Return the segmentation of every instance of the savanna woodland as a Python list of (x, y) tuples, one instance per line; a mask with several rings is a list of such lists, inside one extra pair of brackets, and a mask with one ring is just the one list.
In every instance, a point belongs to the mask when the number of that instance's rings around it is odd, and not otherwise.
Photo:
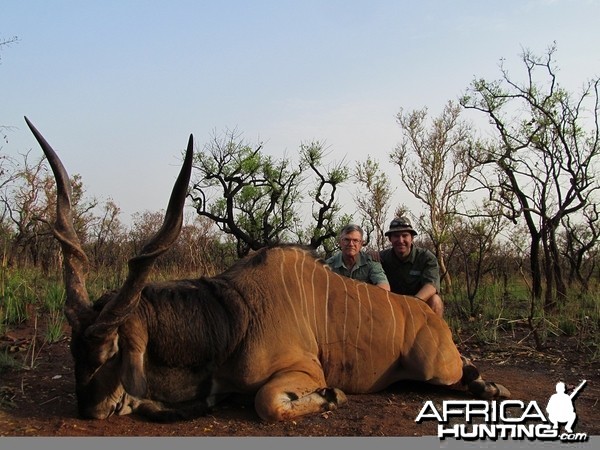
[[(336, 162), (324, 142), (302, 142), (294, 158), (273, 158), (260, 142), (247, 142), (239, 130), (224, 130), (196, 149), (185, 224), (176, 245), (158, 260), (152, 276), (156, 279), (210, 276), (223, 271), (237, 259), (263, 247), (282, 242), (305, 244), (324, 257), (336, 250), (336, 236), (341, 226), (350, 222), (364, 226), (368, 249), (382, 249), (389, 245), (383, 233), (393, 216), (408, 215), (419, 231), (418, 244), (432, 250), (440, 263), (446, 319), (462, 352), (472, 356), (522, 398), (533, 394), (543, 398), (547, 391), (535, 391), (534, 382), (546, 376), (554, 383), (561, 376), (574, 385), (585, 377), (599, 379), (600, 277), (600, 178), (599, 78), (583, 80), (580, 91), (566, 90), (560, 82), (555, 45), (541, 55), (524, 50), (518, 62), (519, 71), (508, 71), (501, 61), (498, 78), (465, 80), (465, 91), (432, 116), (428, 109), (399, 110), (396, 117), (400, 139), (386, 161), (342, 159)], [(398, 386), (367, 402), (355, 395), (348, 409), (292, 424), (263, 425), (249, 407), (241, 417), (237, 412), (245, 406), (233, 405), (192, 426), (150, 424), (120, 417), (104, 427), (76, 420), (72, 363), (68, 351), (69, 329), (62, 311), (65, 297), (60, 249), (50, 229), (56, 213), (54, 180), (37, 147), (15, 159), (0, 153), (1, 244), (0, 291), (0, 435), (303, 435), (435, 434), (433, 427), (416, 429), (412, 419), (424, 398), (446, 395), (422, 386)], [(88, 287), (92, 299), (121, 284), (126, 276), (127, 262), (161, 224), (164, 211), (143, 211), (126, 225), (116, 200), (100, 200), (86, 192), (85, 181), (75, 173), (72, 177), (74, 223), (91, 264)], [(599, 418), (593, 411), (600, 396), (598, 386), (589, 386), (580, 401), (589, 414), (583, 421), (588, 433), (600, 434)], [(419, 202), (419, 209), (391, 203), (395, 191), (401, 189)], [(342, 201), (342, 189), (354, 191), (352, 200)], [(4, 141), (11, 134), (8, 124), (0, 129)], [(383, 165), (392, 167), (393, 176), (387, 175)], [(405, 405), (416, 404), (407, 414)], [(400, 429), (389, 424), (402, 421)]]

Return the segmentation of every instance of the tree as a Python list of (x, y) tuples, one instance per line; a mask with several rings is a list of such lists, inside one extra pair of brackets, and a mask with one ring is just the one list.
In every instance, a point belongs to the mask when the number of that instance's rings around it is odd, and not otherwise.
[(307, 165), (314, 176), (313, 186), (309, 191), (309, 195), (314, 201), (311, 211), (314, 222), (309, 226), (306, 233), (309, 246), (315, 249), (323, 246), (325, 254), (329, 255), (334, 251), (336, 238), (339, 230), (351, 220), (347, 215), (340, 216), (341, 208), (336, 196), (338, 187), (348, 179), (349, 175), (348, 167), (341, 163), (335, 164), (327, 168), (322, 167), (325, 151), (323, 144), (319, 142), (312, 142), (308, 144), (301, 144), (300, 154), (301, 160), (301, 171)]
[[(22, 155), (23, 162), (12, 161), (10, 172), (5, 175), (12, 182), (3, 184), (0, 199), (3, 209), (6, 223), (10, 228), (12, 237), (8, 260), (13, 263), (31, 263), (36, 266), (41, 266), (46, 270), (51, 266), (56, 265), (59, 252), (57, 244), (53, 238), (48, 224), (53, 223), (56, 214), (55, 199), (55, 185), (54, 178), (50, 176), (44, 159), (40, 158), (31, 163), (28, 153)], [(85, 244), (92, 218), (91, 211), (96, 205), (96, 200), (84, 201), (84, 187), (80, 176), (76, 174), (71, 179), (74, 224), (82, 240)]]
[(286, 159), (277, 162), (261, 153), (262, 143), (254, 147), (241, 140), (238, 131), (228, 131), (221, 136), (214, 136), (212, 140), (196, 158), (195, 168), (200, 171), (201, 178), (193, 184), (191, 192), (197, 213), (210, 219), (224, 232), (236, 237), (238, 256), (244, 256), (249, 252), (278, 241), (284, 233), (297, 218), (293, 206), (299, 196), (298, 184), (301, 177), (301, 172), (288, 169), (289, 163)]
[(90, 238), (91, 254), (94, 262), (97, 267), (109, 267), (116, 273), (121, 273), (123, 270), (128, 257), (125, 243), (127, 242), (126, 229), (120, 219), (121, 210), (113, 200), (109, 199), (103, 205), (100, 212), (100, 216), (94, 217), (90, 227)]
[(581, 287), (583, 293), (587, 293), (589, 289), (591, 276), (596, 272), (598, 260), (600, 232), (600, 226), (598, 204), (592, 204), (583, 209), (583, 214), (584, 220), (579, 223), (573, 224), (568, 216), (564, 218), (565, 226), (564, 234), (562, 237), (563, 242), (561, 246), (562, 254), (567, 261), (569, 270), (568, 280), (571, 285), (576, 280)]
[(310, 193), (316, 205), (312, 212), (315, 222), (304, 235), (314, 249), (336, 234), (333, 228), (335, 215), (341, 208), (335, 203), (337, 186), (348, 177), (343, 168), (335, 167), (327, 172), (322, 170), (324, 147), (318, 142), (300, 145), (300, 163), (295, 167), (288, 158), (278, 160), (262, 153), (262, 144), (252, 146), (242, 140), (239, 133), (233, 129), (213, 138), (197, 156), (195, 166), (201, 175), (192, 185), (191, 196), (197, 213), (212, 220), (220, 230), (235, 237), (238, 256), (244, 256), (250, 251), (282, 241), (292, 240), (292, 235), (300, 236), (300, 206), (304, 197), (303, 189), (309, 176), (313, 174), (316, 182)]
[(50, 233), (36, 218), (48, 217), (50, 213), (50, 207), (44, 198), (44, 193), (50, 189), (52, 182), (47, 175), (47, 169), (42, 158), (31, 164), (29, 158), (29, 153), (23, 155), (23, 164), (17, 163), (13, 166), (14, 171), (9, 178), (13, 180), (11, 184), (6, 184), (2, 194), (2, 202), (6, 216), (11, 223), (12, 235), (12, 244), (10, 248), (8, 259), (10, 263), (29, 261), (38, 266), (40, 262), (39, 257), (42, 246), (40, 241)]
[(426, 212), (418, 218), (419, 224), (431, 241), (440, 266), (440, 271), (447, 288), (451, 288), (451, 279), (447, 267), (445, 255), (445, 247), (451, 239), (450, 231), (463, 195), (466, 193), (470, 175), (473, 169), (472, 161), (468, 157), (473, 138), (471, 125), (460, 119), (460, 106), (449, 100), (439, 117), (433, 119), (429, 128), (427, 123), (428, 117), (427, 108), (406, 113), (401, 109), (396, 117), (404, 135), (403, 139), (390, 155), (391, 161), (397, 165), (400, 171), (402, 182), (411, 193), (426, 206)]
[[(494, 250), (498, 247), (497, 237), (502, 230), (503, 224), (502, 216), (493, 210), (476, 218), (472, 217), (468, 220), (458, 219), (452, 231), (454, 244), (457, 249), (456, 253), (461, 262), (465, 280), (467, 296), (470, 308), (470, 314), (473, 318), (476, 313), (476, 305), (475, 300), (484, 275), (494, 269)], [(496, 205), (485, 204), (480, 207), (485, 210)]]
[[(13, 36), (13, 37), (5, 39), (6, 38), (0, 39), (0, 48), (5, 46), (7, 47), (14, 43), (18, 42), (19, 40), (20, 39), (16, 36)], [(1, 53), (0, 55), (0, 62), (1, 60)]]
[(376, 249), (381, 249), (385, 248), (387, 241), (385, 235), (385, 230), (386, 220), (390, 205), (389, 203), (393, 192), (390, 188), (391, 184), (387, 175), (379, 170), (379, 164), (369, 157), (365, 162), (358, 164), (355, 170), (354, 175), (358, 182), (364, 189), (360, 188), (360, 193), (355, 195), (354, 199), (362, 218), (363, 227), (365, 231), (368, 243), (372, 242), (372, 246)]
[(502, 77), (497, 81), (474, 80), (461, 102), (464, 107), (485, 113), (498, 134), (498, 141), (470, 154), (476, 163), (494, 168), (494, 177), (480, 177), (489, 191), (491, 200), (501, 204), (506, 217), (515, 223), (520, 220), (526, 224), (530, 237), (530, 266), (533, 299), (541, 299), (543, 294), (542, 280), (545, 275), (547, 289), (544, 305), (548, 308), (553, 307), (557, 298), (566, 297), (566, 286), (560, 264), (560, 253), (557, 241), (557, 231), (561, 225), (568, 226), (567, 217), (576, 217), (587, 207), (596, 202), (598, 183), (596, 179), (599, 144), (598, 110), (599, 106), (598, 77), (585, 85), (581, 94), (575, 97), (558, 84), (553, 57), (557, 47), (553, 46), (541, 58), (526, 49), (520, 57), (526, 68), (524, 81), (520, 82), (511, 77), (503, 62), (500, 66)]
[(221, 242), (214, 223), (206, 217), (195, 215), (184, 223), (180, 236), (170, 251), (171, 255), (167, 255), (172, 259), (172, 264), (177, 270), (188, 274), (197, 273), (208, 276), (214, 275), (221, 272), (231, 265), (235, 259), (235, 252), (231, 251), (229, 247)]

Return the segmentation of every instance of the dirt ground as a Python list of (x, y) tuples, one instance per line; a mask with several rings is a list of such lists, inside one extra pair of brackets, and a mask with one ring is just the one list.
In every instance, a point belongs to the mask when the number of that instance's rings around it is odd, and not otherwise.
[[(58, 343), (44, 345), (31, 339), (31, 330), (25, 325), (0, 337), (0, 351), (7, 351), (22, 360), (27, 355), (29, 369), (12, 369), (0, 373), (0, 436), (253, 436), (437, 436), (437, 422), (431, 420), (416, 424), (415, 419), (426, 401), (431, 400), (438, 404), (447, 399), (470, 399), (466, 394), (420, 383), (408, 382), (398, 383), (379, 393), (371, 395), (349, 395), (349, 404), (335, 411), (284, 423), (264, 423), (259, 419), (250, 402), (235, 400), (219, 405), (207, 416), (190, 421), (170, 424), (154, 424), (133, 416), (112, 417), (107, 420), (80, 420), (76, 414), (73, 372), (67, 337)], [(575, 342), (566, 338), (556, 338), (543, 353), (535, 351), (527, 345), (527, 339), (520, 343), (511, 336), (499, 345), (459, 345), (460, 352), (472, 358), (486, 379), (503, 383), (511, 390), (513, 398), (527, 402), (534, 400), (544, 408), (558, 381), (564, 381), (570, 389), (586, 378), (587, 383), (574, 402), (578, 418), (575, 430), (593, 436), (600, 435), (600, 364), (578, 350)]]

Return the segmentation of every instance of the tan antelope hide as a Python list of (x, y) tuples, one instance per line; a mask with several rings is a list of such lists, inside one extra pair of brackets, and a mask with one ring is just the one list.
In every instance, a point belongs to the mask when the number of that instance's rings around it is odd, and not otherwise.
[(182, 169), (176, 181), (161, 229), (129, 264), (129, 274), (122, 287), (91, 303), (85, 287), (88, 262), (72, 223), (69, 177), (58, 157), (38, 131), (27, 121), (48, 159), (57, 181), (57, 220), (54, 231), (64, 254), (66, 297), (65, 313), (72, 330), (71, 347), (74, 360), (78, 410), (81, 417), (102, 419), (115, 414), (137, 413), (158, 421), (182, 420), (203, 414), (223, 395), (234, 393), (254, 394), (256, 411), (261, 418), (271, 421), (290, 419), (337, 408), (347, 401), (344, 392), (357, 394), (380, 391), (398, 380), (419, 380), (464, 390), (484, 399), (510, 395), (503, 386), (483, 381), (475, 367), (458, 353), (447, 324), (423, 303), (411, 297), (398, 295), (335, 274), (308, 250), (295, 246), (265, 248), (240, 261), (217, 277), (154, 283), (146, 282), (155, 259), (177, 239), (182, 223), (183, 209), (192, 166), (193, 141), (190, 137)]

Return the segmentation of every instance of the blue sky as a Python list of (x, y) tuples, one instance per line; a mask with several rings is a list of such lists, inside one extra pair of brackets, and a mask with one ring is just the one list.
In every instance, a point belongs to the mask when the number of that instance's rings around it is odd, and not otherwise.
[(586, 79), (600, 75), (600, 0), (547, 0), (291, 1), (127, 1), (5, 0), (0, 8), (0, 41), (18, 35), (19, 43), (0, 48), (0, 125), (13, 127), (0, 152), (12, 155), (39, 149), (22, 118), (28, 116), (59, 153), (69, 172), (81, 174), (89, 195), (117, 201), (126, 222), (134, 212), (164, 209), (189, 132), (201, 149), (214, 132), (236, 127), (249, 142), (265, 141), (264, 151), (275, 156), (294, 155), (302, 142), (324, 140), (331, 152), (330, 160), (362, 161), (369, 155), (378, 160), (397, 187), (395, 200), (417, 207), (402, 188), (398, 171), (388, 161), (388, 155), (402, 136), (394, 118), (400, 108), (409, 110), (426, 106), (435, 116), (447, 101), (460, 97), (474, 77), (499, 78), (498, 61), (504, 57), (517, 74), (520, 67), (518, 57), (524, 47), (541, 54), (556, 40), (560, 82), (575, 92)]

